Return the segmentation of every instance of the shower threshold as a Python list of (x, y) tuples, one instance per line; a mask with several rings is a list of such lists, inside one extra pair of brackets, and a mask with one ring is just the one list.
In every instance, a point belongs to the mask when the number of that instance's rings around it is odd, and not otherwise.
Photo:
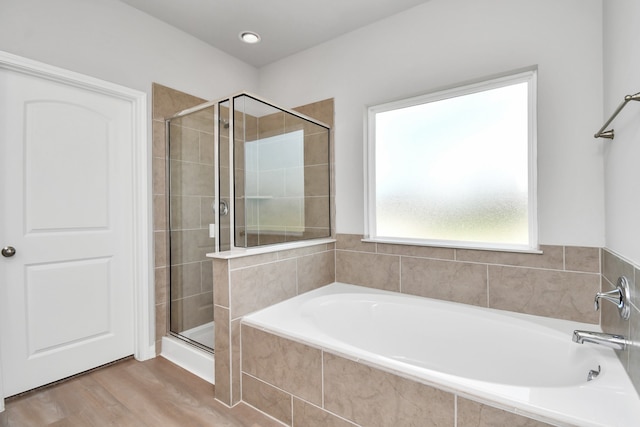
[[(214, 322), (206, 324), (188, 331), (194, 339), (185, 336), (185, 339), (170, 335), (162, 338), (162, 347), (161, 356), (205, 380), (212, 384), (215, 384), (214, 360), (213, 347), (213, 338)], [(198, 343), (195, 339), (204, 341), (207, 337), (212, 346), (205, 349), (204, 344), (195, 345)], [(205, 333), (206, 329), (210, 331), (210, 335)]]

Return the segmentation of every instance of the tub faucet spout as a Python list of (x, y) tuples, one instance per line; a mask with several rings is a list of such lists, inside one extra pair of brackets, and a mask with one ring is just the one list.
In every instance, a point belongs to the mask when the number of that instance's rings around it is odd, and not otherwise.
[(626, 350), (629, 341), (623, 336), (611, 334), (580, 330), (575, 330), (573, 334), (573, 342), (581, 344), (586, 342), (600, 345), (617, 350)]

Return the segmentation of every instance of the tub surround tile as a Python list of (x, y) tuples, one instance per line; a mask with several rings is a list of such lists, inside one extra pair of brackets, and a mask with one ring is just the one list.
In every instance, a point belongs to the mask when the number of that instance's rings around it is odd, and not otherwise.
[(336, 256), (336, 281), (386, 290), (400, 292), (400, 256), (382, 255), (372, 253), (343, 251), (338, 250)]
[(214, 360), (215, 368), (215, 398), (225, 404), (231, 406), (231, 352), (229, 310), (221, 306), (217, 306), (214, 311), (215, 343), (215, 356)]
[(456, 249), (456, 260), (461, 261), (467, 261), (501, 265), (542, 268), (561, 270), (564, 268), (563, 246), (557, 246), (541, 245), (542, 254), (491, 251), (483, 250), (476, 250)]
[(297, 260), (298, 278), (298, 285), (297, 294), (301, 294), (331, 283), (335, 282), (335, 255), (333, 251), (326, 251), (319, 253), (302, 257)]
[(156, 268), (160, 267), (164, 267), (168, 265), (167, 261), (168, 259), (168, 239), (167, 237), (168, 233), (164, 231), (154, 231), (154, 264)]
[(400, 255), (415, 257), (430, 258), (446, 260), (455, 260), (455, 249), (423, 246), (402, 245), (396, 244), (391, 244), (377, 243), (377, 252), (385, 254)]
[(230, 269), (235, 270), (248, 267), (251, 267), (263, 264), (270, 263), (274, 262), (278, 260), (278, 252), (271, 252), (267, 253), (256, 255), (247, 256), (247, 257), (234, 258), (230, 260)]
[(293, 397), (293, 427), (357, 427), (357, 425), (352, 423), (326, 411), (303, 400)]
[(603, 281), (603, 290), (607, 291), (615, 288), (619, 277), (624, 276), (629, 279), (633, 279), (634, 273), (634, 266), (630, 263), (606, 249), (602, 251), (602, 276), (609, 283), (605, 287), (605, 281)]
[(213, 259), (212, 266), (213, 271), (214, 295), (214, 303), (220, 306), (229, 307), (229, 269), (228, 267), (229, 263), (225, 260)]
[(259, 265), (254, 267), (231, 271), (231, 293), (230, 298), (232, 319), (234, 319), (260, 309), (292, 297), (296, 295), (297, 283), (297, 271), (295, 258), (272, 263)]
[(574, 271), (596, 273), (600, 273), (601, 270), (600, 265), (601, 252), (600, 248), (588, 247), (577, 247), (567, 246), (565, 249), (565, 270)]
[(316, 405), (322, 405), (322, 351), (248, 326), (242, 325), (242, 370), (250, 375), (260, 379)]
[(481, 264), (465, 263), (418, 258), (402, 257), (401, 272), (402, 293), (486, 307), (488, 303), (487, 286), (487, 267)]
[(231, 405), (237, 404), (241, 399), (241, 319), (236, 319), (231, 321), (230, 327), (231, 357), (231, 401)]
[(292, 425), (292, 396), (257, 379), (249, 375), (243, 374), (242, 379), (242, 400), (274, 418), (288, 425)]
[(521, 427), (551, 427), (551, 424), (549, 424), (495, 408), (457, 396), (457, 427), (494, 427), (498, 426)]
[(600, 316), (593, 310), (593, 299), (600, 286), (600, 280), (599, 275), (593, 274), (499, 266), (489, 265), (489, 307), (523, 313), (597, 324)]
[(326, 409), (363, 426), (383, 426), (404, 425), (450, 427), (454, 427), (454, 395), (341, 357), (325, 352), (324, 357), (324, 400)]
[(363, 236), (359, 235), (345, 234), (338, 234), (336, 237), (336, 249), (341, 250), (351, 251), (366, 252), (376, 252), (376, 243), (366, 242), (362, 242)]

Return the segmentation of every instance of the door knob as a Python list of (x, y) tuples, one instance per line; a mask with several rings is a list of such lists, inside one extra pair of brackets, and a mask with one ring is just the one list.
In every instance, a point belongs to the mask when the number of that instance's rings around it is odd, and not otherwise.
[(16, 252), (15, 248), (11, 246), (5, 246), (7, 247), (2, 248), (1, 253), (3, 256), (8, 258), (14, 256)]

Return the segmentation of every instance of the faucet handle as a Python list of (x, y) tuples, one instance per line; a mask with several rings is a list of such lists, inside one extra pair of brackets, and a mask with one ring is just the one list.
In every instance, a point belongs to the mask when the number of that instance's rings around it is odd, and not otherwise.
[(609, 301), (615, 304), (619, 309), (623, 303), (623, 299), (622, 297), (623, 293), (619, 287), (615, 289), (607, 292), (598, 292), (595, 297), (594, 303), (596, 312), (600, 307), (600, 299), (604, 299)]
[(628, 280), (625, 276), (621, 276), (618, 280), (616, 289), (606, 292), (599, 292), (596, 294), (594, 302), (595, 310), (598, 311), (600, 307), (600, 299), (604, 299), (613, 303), (618, 307), (621, 318), (625, 320), (629, 319), (630, 314), (629, 301), (630, 296), (629, 291), (629, 285)]

